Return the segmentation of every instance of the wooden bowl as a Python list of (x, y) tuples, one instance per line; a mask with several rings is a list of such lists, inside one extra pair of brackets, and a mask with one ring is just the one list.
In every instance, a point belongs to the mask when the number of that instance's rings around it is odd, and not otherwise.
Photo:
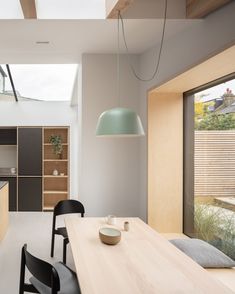
[(121, 239), (121, 232), (119, 230), (112, 228), (104, 227), (99, 230), (99, 234), (100, 240), (104, 243), (108, 245), (114, 245), (118, 244)]

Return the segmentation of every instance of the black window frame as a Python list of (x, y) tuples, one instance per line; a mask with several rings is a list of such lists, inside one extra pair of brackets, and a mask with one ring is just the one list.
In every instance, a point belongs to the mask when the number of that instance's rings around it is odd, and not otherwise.
[(183, 93), (183, 233), (190, 237), (195, 237), (194, 226), (194, 95), (199, 92), (218, 85), (229, 81), (235, 79), (235, 72), (234, 72), (227, 75), (195, 88), (192, 89)]

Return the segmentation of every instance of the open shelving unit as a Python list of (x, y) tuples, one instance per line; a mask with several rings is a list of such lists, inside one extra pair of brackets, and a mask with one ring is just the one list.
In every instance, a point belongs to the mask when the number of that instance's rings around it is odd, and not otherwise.
[[(44, 127), (43, 136), (43, 210), (53, 210), (54, 206), (61, 200), (65, 200), (68, 199), (69, 193), (69, 131), (68, 127)], [(52, 144), (49, 142), (51, 135), (60, 135), (62, 139), (63, 150), (61, 159), (58, 155), (54, 154)], [(57, 176), (52, 175), (54, 170), (59, 171)]]

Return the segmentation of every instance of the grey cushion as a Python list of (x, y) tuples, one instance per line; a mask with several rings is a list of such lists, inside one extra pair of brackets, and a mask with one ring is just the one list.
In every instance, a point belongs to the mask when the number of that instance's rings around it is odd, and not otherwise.
[[(58, 274), (60, 279), (60, 286), (61, 290), (57, 293), (60, 294), (80, 294), (80, 288), (77, 279), (76, 274), (73, 272), (68, 268), (61, 263), (56, 263), (54, 266), (57, 271)], [(42, 283), (34, 277), (29, 278), (31, 284), (38, 290), (40, 294), (51, 294), (51, 288), (47, 287), (46, 285)]]
[(228, 268), (235, 267), (235, 261), (234, 261), (222, 252), (216, 248), (204, 241), (197, 239), (173, 239), (175, 240), (170, 240), (170, 242), (200, 265), (205, 268)]

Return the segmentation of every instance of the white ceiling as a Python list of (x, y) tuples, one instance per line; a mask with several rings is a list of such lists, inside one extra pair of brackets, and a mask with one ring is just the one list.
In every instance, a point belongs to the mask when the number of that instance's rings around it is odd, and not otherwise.
[[(116, 52), (116, 31), (117, 25), (116, 20), (0, 20), (0, 34), (1, 38), (0, 47), (0, 63), (80, 63), (82, 53), (112, 53)], [(127, 38), (131, 53), (141, 53), (157, 44), (160, 40), (162, 29), (162, 20), (145, 20), (125, 20)], [(166, 28), (166, 38), (171, 37), (181, 32), (198, 21), (186, 20), (168, 20)], [(35, 41), (49, 41), (49, 45), (37, 45)]]

